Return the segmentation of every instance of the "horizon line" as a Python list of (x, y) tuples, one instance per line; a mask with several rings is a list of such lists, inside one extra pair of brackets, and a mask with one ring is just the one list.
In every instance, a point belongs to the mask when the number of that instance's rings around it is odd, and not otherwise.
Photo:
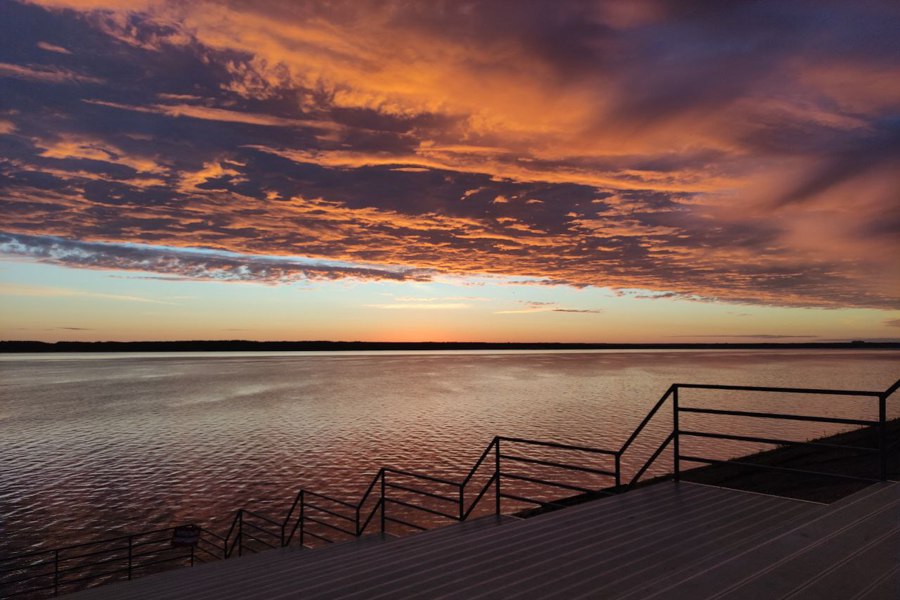
[(0, 340), (0, 352), (57, 351), (61, 349), (107, 350), (171, 350), (198, 351), (221, 350), (226, 351), (255, 350), (357, 350), (480, 349), (700, 349), (725, 348), (743, 349), (812, 348), (843, 348), (900, 349), (900, 340), (792, 341), (766, 341), (712, 342), (546, 342), (400, 341), (332, 340), (287, 340), (265, 341), (237, 339), (219, 340), (195, 340), (170, 340), (118, 341), (109, 340), (79, 341)]

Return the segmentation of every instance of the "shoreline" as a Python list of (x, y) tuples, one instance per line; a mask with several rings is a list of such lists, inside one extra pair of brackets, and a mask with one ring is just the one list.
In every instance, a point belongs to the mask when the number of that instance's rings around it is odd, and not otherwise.
[(850, 342), (750, 343), (640, 343), (624, 344), (602, 343), (522, 342), (381, 342), (359, 341), (280, 341), (218, 340), (158, 341), (114, 342), (110, 341), (92, 342), (53, 342), (0, 340), (0, 353), (105, 353), (128, 352), (273, 352), (409, 351), (464, 350), (833, 350), (900, 350), (900, 342), (877, 342), (855, 341)]

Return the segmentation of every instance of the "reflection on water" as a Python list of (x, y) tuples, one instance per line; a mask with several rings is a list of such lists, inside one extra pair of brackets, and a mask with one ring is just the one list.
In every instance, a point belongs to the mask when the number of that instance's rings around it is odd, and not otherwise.
[[(596, 352), (458, 352), (93, 355), (7, 355), (0, 359), (0, 521), (3, 531), (0, 552), (15, 552), (191, 521), (222, 529), (232, 510), (243, 505), (281, 516), (301, 485), (354, 500), (382, 464), (459, 478), (496, 434), (526, 437), (617, 449), (671, 382), (823, 387), (880, 390), (892, 384), (900, 372), (900, 353), (868, 351), (600, 351)], [(874, 402), (849, 398), (765, 397), (743, 394), (727, 400), (729, 407), (867, 418), (878, 416)], [(750, 434), (806, 438), (835, 431), (830, 427), (800, 422), (738, 423), (720, 419), (715, 427)], [(625, 471), (631, 473), (671, 428), (670, 417), (658, 421), (625, 461)], [(695, 392), (682, 397), (682, 404), (722, 401), (708, 393)], [(743, 453), (742, 448), (705, 448), (723, 455)], [(890, 403), (890, 415), (900, 414), (897, 398)]]

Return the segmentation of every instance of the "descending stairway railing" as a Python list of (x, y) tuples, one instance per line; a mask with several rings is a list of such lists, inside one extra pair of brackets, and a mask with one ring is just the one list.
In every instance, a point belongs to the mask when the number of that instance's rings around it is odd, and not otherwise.
[[(357, 503), (301, 488), (282, 521), (243, 508), (237, 510), (225, 536), (195, 526), (196, 541), (184, 547), (175, 543), (177, 528), (167, 528), (9, 557), (0, 557), (0, 587), (4, 597), (40, 593), (54, 596), (89, 581), (130, 578), (165, 564), (201, 562), (291, 545), (296, 539), (301, 546), (361, 537), (368, 533), (387, 534), (389, 525), (415, 530), (425, 530), (431, 523), (415, 522), (416, 515), (451, 521), (464, 521), (474, 514), (503, 514), (503, 500), (551, 508), (560, 506), (557, 499), (547, 497), (546, 489), (605, 496), (626, 491), (636, 485), (669, 446), (673, 448), (672, 478), (680, 479), (682, 461), (716, 464), (871, 481), (886, 480), (888, 457), (899, 442), (889, 443), (887, 429), (887, 401), (900, 387), (900, 380), (883, 392), (868, 391), (672, 383), (618, 450), (499, 436), (492, 439), (463, 479), (457, 481), (423, 473), (383, 466), (375, 475)], [(712, 458), (681, 452), (682, 437), (841, 449), (878, 456), (878, 478)], [(878, 403), (878, 419), (853, 419), (824, 416), (724, 409), (681, 405), (681, 390), (709, 390), (731, 392), (799, 394), (875, 398)], [(877, 433), (877, 446), (853, 446), (681, 428), (680, 419), (683, 414), (725, 416), (756, 419), (793, 420), (872, 427)], [(666, 405), (670, 405), (671, 428), (660, 443), (629, 480), (623, 484), (623, 456), (632, 449), (657, 415), (667, 416)], [(554, 452), (608, 461), (602, 464), (555, 457)], [(593, 484), (559, 478), (566, 472), (594, 478)], [(475, 510), (484, 503), (493, 487), (493, 506)]]
[(221, 536), (202, 528), (196, 528), (197, 542), (182, 546), (173, 543), (178, 527), (168, 527), (89, 542), (27, 553), (7, 558), (0, 558), (0, 597), (5, 598), (28, 594), (56, 595), (79, 589), (80, 585), (91, 581), (129, 579), (160, 570), (166, 566), (179, 565), (190, 566), (222, 557)]
[[(618, 451), (552, 442), (497, 436), (487, 446), (463, 479), (458, 481), (408, 470), (384, 467), (378, 471), (357, 504), (306, 489), (298, 491), (283, 522), (278, 527), (284, 547), (296, 539), (304, 546), (310, 539), (325, 543), (361, 536), (371, 532), (386, 533), (390, 524), (408, 530), (425, 530), (438, 519), (451, 522), (467, 520), (483, 502), (493, 487), (493, 507), (481, 513), (500, 515), (503, 501), (549, 507), (559, 506), (540, 491), (553, 489), (603, 495), (616, 493), (621, 481), (621, 467)], [(581, 460), (551, 460), (543, 454), (528, 455), (527, 448), (580, 455), (609, 457), (612, 465), (601, 468)], [(550, 478), (516, 468), (523, 466), (539, 470), (592, 476), (606, 483), (592, 486), (566, 481), (564, 477)], [(248, 524), (239, 511), (227, 536), (230, 540), (229, 555), (236, 546), (241, 554), (241, 528)], [(415, 514), (432, 519), (426, 525), (415, 521)], [(275, 535), (275, 527), (269, 527), (269, 536)], [(528, 484), (523, 491), (521, 484)]]

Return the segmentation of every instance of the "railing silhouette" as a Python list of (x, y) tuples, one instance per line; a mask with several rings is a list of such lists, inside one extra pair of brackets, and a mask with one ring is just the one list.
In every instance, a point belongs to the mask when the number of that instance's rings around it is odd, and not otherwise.
[[(423, 515), (448, 522), (466, 521), (493, 489), (493, 515), (502, 514), (502, 500), (547, 507), (559, 506), (537, 494), (520, 491), (514, 485), (522, 482), (538, 489), (558, 489), (570, 492), (610, 495), (617, 492), (621, 479), (621, 467), (618, 451), (552, 442), (497, 436), (488, 445), (463, 479), (456, 481), (428, 474), (388, 467), (380, 468), (358, 502), (354, 503), (307, 489), (298, 491), (284, 520), (280, 522), (242, 509), (236, 513), (226, 539), (226, 556), (241, 555), (246, 550), (273, 547), (272, 540), (279, 539), (283, 547), (298, 539), (300, 545), (306, 545), (311, 540), (328, 543), (374, 533), (385, 534), (390, 524), (409, 530), (424, 530), (430, 528), (407, 517), (406, 513)], [(513, 470), (510, 466), (515, 464), (531, 466), (598, 477), (608, 480), (608, 485), (593, 487)], [(538, 448), (581, 455), (610, 457), (613, 466), (605, 469), (579, 461), (564, 462), (528, 455), (524, 448)], [(400, 508), (405, 513), (395, 514), (388, 507)], [(253, 514), (255, 523), (246, 517)]]
[(197, 543), (187, 546), (172, 546), (172, 540), (176, 527), (168, 527), (84, 543), (37, 551), (6, 558), (0, 558), (0, 597), (5, 598), (28, 594), (46, 593), (54, 596), (79, 589), (79, 584), (100, 580), (131, 579), (136, 576), (158, 571), (164, 565), (181, 564), (188, 567), (222, 557), (224, 538), (206, 529), (198, 528), (199, 537)]
[[(900, 387), (899, 380), (884, 391), (867, 391), (757, 386), (741, 386), (702, 384), (672, 384), (625, 442), (619, 453), (624, 453), (666, 403), (671, 399), (673, 424), (671, 432), (645, 462), (628, 484), (632, 488), (669, 445), (673, 446), (673, 479), (680, 480), (681, 461), (709, 464), (725, 464), (740, 467), (872, 482), (886, 480), (889, 453), (899, 442), (888, 444), (887, 427), (887, 401)], [(720, 459), (682, 454), (680, 450), (681, 436), (791, 446), (801, 446), (848, 450), (860, 453), (877, 454), (879, 459), (877, 478), (862, 477), (855, 475)], [(679, 405), (679, 391), (688, 389), (789, 394), (798, 394), (877, 398), (878, 419), (851, 419), (812, 415), (791, 414), (756, 411), (744, 411)], [(761, 419), (789, 420), (871, 427), (875, 428), (878, 441), (877, 447), (854, 446), (821, 442), (790, 440), (767, 437), (739, 435), (706, 431), (684, 430), (680, 428), (680, 416), (686, 413)]]
[[(196, 545), (179, 549), (168, 548), (174, 528), (166, 528), (0, 559), (0, 589), (4, 597), (40, 593), (56, 595), (90, 581), (130, 578), (164, 564), (205, 562), (298, 543), (302, 547), (360, 537), (370, 533), (387, 534), (389, 525), (410, 530), (425, 530), (435, 522), (415, 522), (416, 515), (453, 522), (467, 521), (491, 495), (493, 507), (485, 507), (480, 514), (503, 515), (503, 500), (549, 508), (561, 507), (560, 501), (536, 490), (563, 490), (593, 496), (620, 494), (634, 487), (671, 444), (673, 461), (672, 478), (680, 480), (682, 461), (709, 464), (728, 464), (740, 467), (868, 481), (886, 480), (888, 457), (899, 442), (888, 443), (886, 400), (900, 388), (900, 380), (883, 392), (870, 391), (672, 383), (618, 450), (500, 436), (494, 437), (462, 480), (456, 481), (423, 473), (383, 466), (374, 476), (357, 503), (302, 488), (296, 495), (284, 519), (279, 520), (242, 508), (237, 511), (224, 537), (201, 527)], [(681, 452), (681, 437), (847, 450), (878, 456), (878, 478), (705, 457)], [(821, 395), (877, 398), (879, 419), (854, 419), (680, 405), (681, 390)], [(682, 414), (713, 415), (755, 419), (792, 420), (873, 427), (877, 434), (877, 448), (683, 429), (679, 423)], [(671, 430), (627, 482), (623, 483), (622, 460), (655, 417), (671, 404)], [(547, 455), (554, 452), (611, 461), (611, 465), (574, 460), (552, 460)], [(603, 486), (560, 480), (562, 473), (603, 479)], [(540, 469), (556, 472), (556, 478), (535, 474)]]

